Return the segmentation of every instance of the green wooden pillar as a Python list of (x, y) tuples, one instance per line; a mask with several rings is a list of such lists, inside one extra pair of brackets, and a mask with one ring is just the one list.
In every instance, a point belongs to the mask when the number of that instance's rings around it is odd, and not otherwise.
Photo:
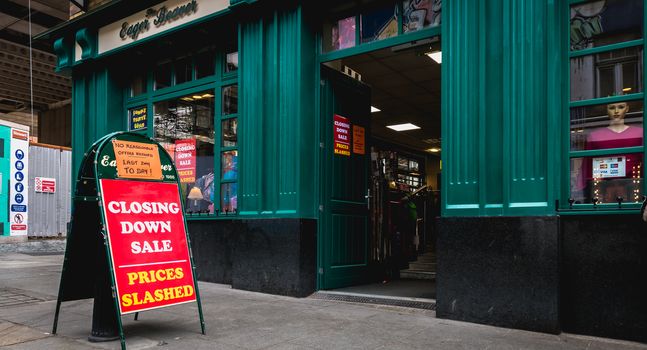
[(476, 3), (468, 0), (456, 0), (443, 3), (443, 50), (446, 58), (443, 62), (443, 216), (531, 215), (555, 215), (556, 182), (556, 168), (560, 158), (558, 147), (559, 129), (548, 130), (559, 124), (559, 97), (561, 92), (559, 54), (559, 25), (558, 6), (554, 1), (488, 0)]
[(305, 23), (300, 8), (276, 10), (259, 17), (250, 18), (241, 23), (240, 36), (240, 148), (240, 184), (239, 207), (241, 215), (256, 216), (285, 216), (314, 217), (315, 161), (315, 117), (313, 84), (314, 80), (314, 50), (313, 39), (305, 28)]

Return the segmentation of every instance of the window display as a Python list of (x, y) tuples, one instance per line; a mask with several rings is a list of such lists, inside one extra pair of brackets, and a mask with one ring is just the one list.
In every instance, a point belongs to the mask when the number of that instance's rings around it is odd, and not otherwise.
[(237, 118), (226, 119), (226, 120), (222, 121), (222, 147), (237, 147)]
[(592, 150), (639, 146), (643, 146), (643, 100), (630, 101), (571, 108), (571, 128), (570, 132), (571, 150), (575, 151), (582, 150)]
[(227, 115), (236, 114), (238, 111), (238, 85), (233, 85), (229, 86), (223, 87), (222, 98), (223, 107), (222, 111), (223, 115)]
[(214, 130), (213, 117), (214, 95), (211, 90), (205, 90), (180, 97), (154, 103), (154, 138), (172, 154), (175, 161), (182, 186), (182, 193), (184, 197), (186, 211), (190, 213), (214, 213)]
[[(641, 198), (642, 168), (643, 158), (642, 153), (629, 153), (577, 158), (571, 158), (571, 197), (578, 203), (595, 203), (638, 202)], [(585, 121), (577, 129), (571, 129), (571, 147), (580, 150), (599, 150), (643, 146), (642, 111), (642, 102), (617, 102), (606, 104), (606, 120), (602, 120), (598, 117), (592, 117), (589, 122)], [(633, 119), (633, 126), (628, 123), (628, 115), (631, 109), (631, 104), (641, 109)], [(585, 111), (600, 111), (600, 105), (579, 109)]]
[(441, 18), (442, 0), (405, 0), (403, 3), (403, 31), (404, 33), (416, 31), (427, 28), (437, 26), (441, 24)]
[(323, 48), (326, 52), (338, 50), (353, 47), (355, 46), (355, 33), (356, 27), (355, 20), (355, 16), (340, 19), (331, 23), (327, 23), (324, 28), (324, 38)]

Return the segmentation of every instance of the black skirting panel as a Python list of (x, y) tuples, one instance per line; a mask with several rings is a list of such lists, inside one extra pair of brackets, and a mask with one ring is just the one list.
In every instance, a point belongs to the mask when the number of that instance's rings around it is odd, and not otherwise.
[(274, 294), (303, 297), (314, 292), (316, 283), (316, 219), (256, 219), (247, 220), (188, 221), (188, 226), (199, 280), (218, 283), (231, 284), (233, 288)]
[(560, 331), (558, 312), (559, 308), (559, 221), (557, 217), (462, 217), (440, 219), (437, 243), (437, 317), (528, 330), (555, 333)]
[(638, 214), (626, 215), (582, 216), (561, 216), (562, 240), (561, 310), (563, 330), (567, 332), (647, 342), (647, 224), (643, 223)]

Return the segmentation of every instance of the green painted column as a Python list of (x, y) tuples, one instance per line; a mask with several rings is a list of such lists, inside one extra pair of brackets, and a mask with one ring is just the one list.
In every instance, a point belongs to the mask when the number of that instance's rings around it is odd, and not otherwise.
[(307, 32), (300, 8), (281, 10), (276, 10), (257, 18), (252, 18), (241, 24), (240, 37), (240, 146), (240, 182), (239, 209), (242, 216), (284, 216), (315, 217), (315, 196), (315, 115), (314, 93), (312, 87), (314, 81), (314, 39)]
[(563, 90), (559, 58), (560, 43), (559, 6), (553, 1), (491, 0), (475, 2), (467, 0), (454, 0), (443, 3), (443, 49), (445, 57), (443, 61), (443, 216), (533, 215), (555, 215), (554, 202), (556, 197), (557, 165), (561, 157), (557, 146), (561, 133), (558, 127), (560, 118), (559, 97)]

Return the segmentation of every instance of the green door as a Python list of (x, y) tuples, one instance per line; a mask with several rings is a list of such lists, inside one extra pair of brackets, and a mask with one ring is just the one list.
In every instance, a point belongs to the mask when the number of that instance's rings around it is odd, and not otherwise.
[(322, 67), (321, 111), (323, 152), (321, 165), (322, 177), (322, 203), (320, 220), (319, 251), (319, 268), (318, 289), (330, 289), (368, 282), (369, 277), (368, 248), (369, 220), (367, 203), (370, 149), (367, 142), (369, 137), (370, 99), (370, 88), (360, 82), (327, 67)]

